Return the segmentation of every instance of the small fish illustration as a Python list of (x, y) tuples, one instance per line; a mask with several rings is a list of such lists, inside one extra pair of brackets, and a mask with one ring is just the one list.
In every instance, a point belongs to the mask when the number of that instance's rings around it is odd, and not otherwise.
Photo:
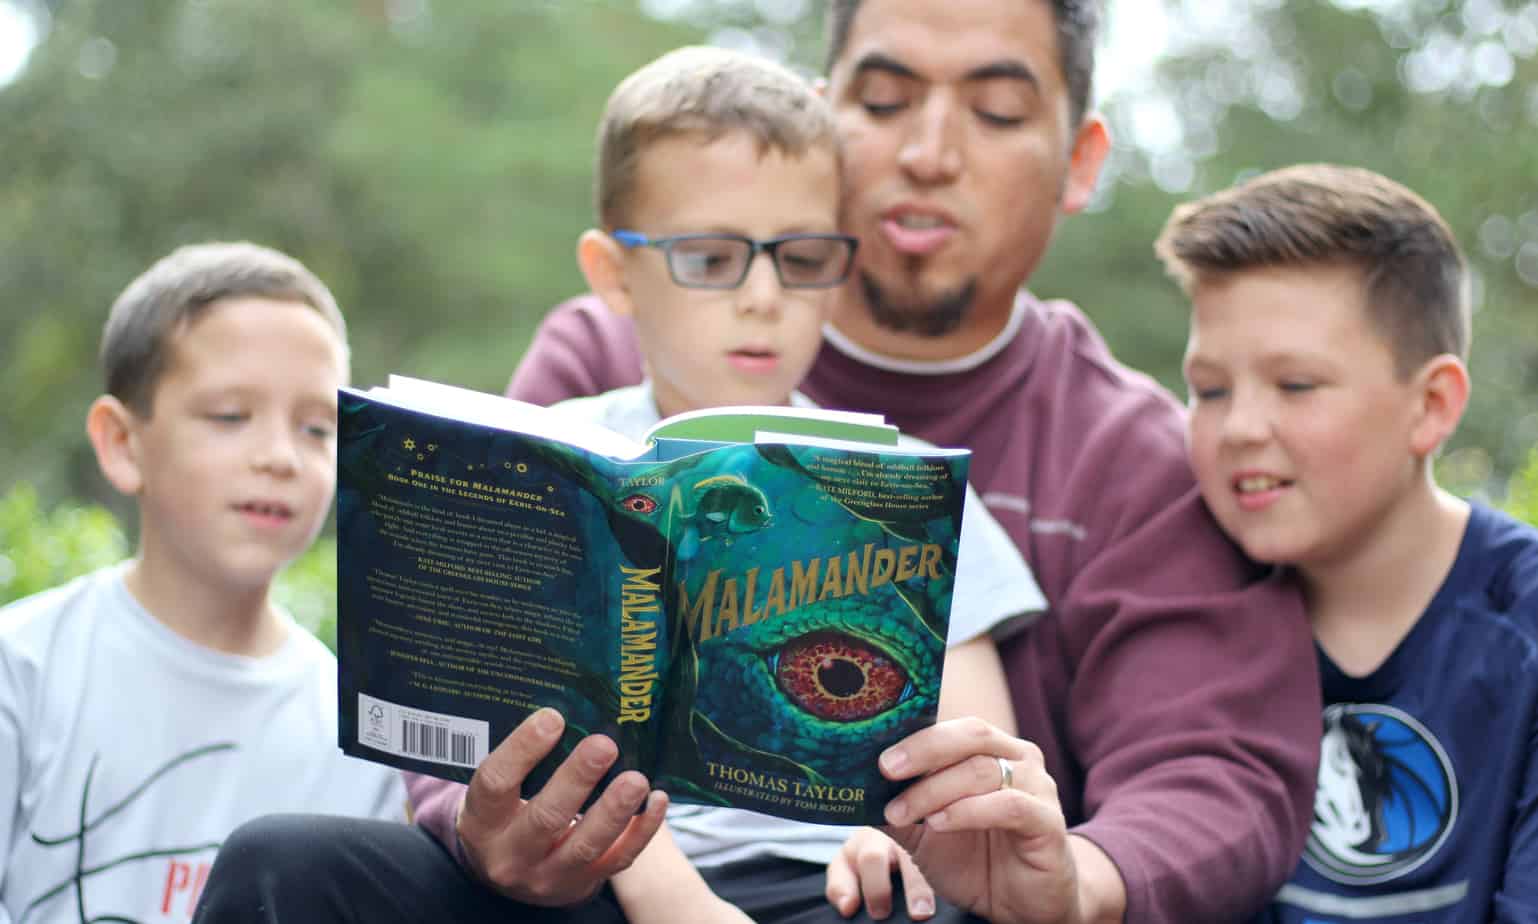
[(720, 475), (697, 482), (691, 487), (687, 499), (676, 488), (671, 501), (683, 525), (677, 551), (679, 559), (688, 560), (697, 554), (703, 542), (716, 535), (748, 533), (764, 528), (773, 517), (767, 497), (761, 490), (737, 475)]

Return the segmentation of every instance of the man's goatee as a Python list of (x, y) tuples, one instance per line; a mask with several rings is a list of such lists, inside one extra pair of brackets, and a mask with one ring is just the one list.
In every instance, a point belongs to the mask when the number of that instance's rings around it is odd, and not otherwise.
[(862, 294), (871, 316), (878, 326), (896, 332), (912, 332), (924, 337), (941, 337), (958, 329), (971, 309), (976, 292), (977, 282), (975, 278), (969, 280), (960, 287), (923, 302), (914, 299), (900, 300), (889, 293), (868, 273), (860, 272), (859, 277)]

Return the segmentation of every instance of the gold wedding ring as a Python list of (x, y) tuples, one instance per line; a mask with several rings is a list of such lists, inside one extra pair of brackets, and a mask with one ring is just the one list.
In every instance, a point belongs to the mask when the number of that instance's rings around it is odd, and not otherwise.
[(1005, 790), (1013, 788), (1013, 780), (1014, 774), (1011, 762), (999, 756), (997, 759), (1001, 773), (1000, 789)]

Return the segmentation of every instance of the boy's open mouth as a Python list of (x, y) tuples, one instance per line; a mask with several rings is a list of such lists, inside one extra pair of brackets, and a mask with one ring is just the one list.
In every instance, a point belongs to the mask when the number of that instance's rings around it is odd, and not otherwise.
[(239, 512), (263, 518), (288, 519), (293, 516), (292, 510), (287, 506), (281, 503), (268, 501), (247, 501), (235, 505), (235, 509)]
[(766, 373), (773, 372), (778, 366), (778, 355), (775, 351), (764, 348), (740, 348), (729, 352), (728, 360), (731, 365), (739, 370), (750, 373)]
[(1290, 486), (1292, 481), (1268, 475), (1250, 475), (1237, 478), (1234, 483), (1235, 489), (1241, 494), (1260, 493)]

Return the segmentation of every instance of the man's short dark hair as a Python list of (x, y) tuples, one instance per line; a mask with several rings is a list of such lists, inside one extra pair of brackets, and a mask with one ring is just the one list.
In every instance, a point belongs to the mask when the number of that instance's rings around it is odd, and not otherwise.
[[(1000, 0), (1000, 2), (1043, 2), (1050, 6), (1057, 29), (1056, 35), (1060, 66), (1068, 90), (1072, 123), (1077, 126), (1091, 107), (1096, 48), (1100, 24), (1099, 0)], [(825, 68), (829, 73), (845, 50), (854, 18), (863, 0), (828, 0), (825, 34), (827, 45)]]

